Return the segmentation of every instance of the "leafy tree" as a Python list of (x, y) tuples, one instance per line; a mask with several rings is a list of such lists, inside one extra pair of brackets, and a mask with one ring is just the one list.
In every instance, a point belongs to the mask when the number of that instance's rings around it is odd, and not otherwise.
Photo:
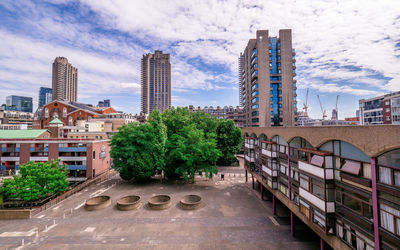
[(162, 171), (164, 169), (165, 163), (165, 147), (167, 139), (167, 129), (163, 121), (163, 119), (159, 111), (158, 110), (154, 110), (150, 116), (149, 118), (149, 122), (153, 128), (154, 130), (155, 141), (154, 142), (154, 150), (152, 154), (155, 162), (155, 166), (158, 171)]
[(171, 176), (173, 173), (182, 176), (186, 179), (191, 179), (193, 182), (196, 173), (202, 174), (204, 172), (208, 178), (212, 178), (213, 174), (217, 174), (217, 168), (215, 164), (221, 154), (216, 147), (215, 134), (214, 136), (210, 134), (210, 138), (206, 139), (202, 130), (196, 128), (194, 124), (183, 127), (180, 134), (175, 134), (170, 137), (167, 144), (167, 175)]
[(19, 174), (14, 176), (12, 179), (4, 179), (2, 188), (1, 188), (7, 198), (21, 199), (25, 201), (34, 201), (48, 197), (48, 196), (62, 192), (66, 190), (69, 184), (68, 179), (67, 181), (68, 172), (64, 166), (59, 165), (59, 161), (53, 161), (51, 162), (42, 163), (36, 162), (30, 162), (21, 166), (20, 169)]
[[(155, 172), (155, 162), (154, 155), (156, 148), (157, 141), (155, 137), (154, 129), (150, 123), (143, 124), (134, 123), (125, 125), (120, 128), (118, 133), (113, 136), (111, 142), (111, 149), (110, 154), (113, 159), (113, 168), (119, 172), (121, 177), (125, 180), (130, 180), (145, 181), (151, 178)], [(137, 165), (139, 168), (135, 169)]]
[(218, 160), (218, 165), (230, 165), (237, 160), (234, 154), (240, 150), (242, 143), (243, 138), (241, 129), (236, 128), (232, 120), (224, 120), (220, 119), (218, 124), (217, 131), (217, 148), (221, 151), (222, 155)]

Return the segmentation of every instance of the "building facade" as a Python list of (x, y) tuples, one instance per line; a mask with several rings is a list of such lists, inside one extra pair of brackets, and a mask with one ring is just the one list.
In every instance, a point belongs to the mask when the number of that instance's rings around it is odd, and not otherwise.
[(72, 66), (65, 57), (58, 57), (53, 61), (52, 80), (52, 100), (56, 100), (71, 101), (76, 102), (78, 94), (78, 69)]
[(279, 37), (270, 37), (268, 30), (257, 30), (255, 39), (250, 39), (243, 53), (240, 54), (239, 61), (239, 86), (239, 91), (240, 95), (239, 102), (244, 107), (244, 127), (294, 126), (295, 118), (295, 114), (297, 109), (296, 94), (296, 80), (293, 79), (296, 75), (295, 56), (295, 52), (292, 46), (292, 34), (290, 29), (279, 30)]
[(9, 110), (11, 110), (23, 112), (28, 112), (32, 113), (32, 97), (28, 97), (11, 95), (6, 97), (6, 110), (8, 106), (9, 108), (10, 106)]
[(235, 107), (231, 106), (224, 106), (223, 108), (219, 106), (215, 107), (211, 106), (206, 106), (203, 108), (199, 107), (195, 107), (191, 105), (187, 108), (192, 112), (204, 112), (216, 117), (219, 119), (232, 120), (234, 123), (236, 127), (242, 128), (243, 126), (243, 109), (239, 106)]
[(0, 109), (0, 124), (3, 125), (4, 130), (5, 129), (9, 129), (6, 127), (13, 128), (20, 127), (21, 129), (26, 128), (30, 129), (32, 127), (34, 116), (34, 114), (29, 112), (24, 112), (9, 110)]
[(247, 128), (243, 129), (245, 136), (245, 161), (246, 175), (250, 172), (253, 183), (253, 188), (259, 189), (261, 198), (268, 194), (272, 196), (273, 210), (276, 211), (276, 201), (278, 200), (290, 210), (292, 236), (294, 232), (294, 217), (297, 217), (321, 237), (321, 246), (326, 242), (334, 249), (397, 249), (400, 244), (400, 142), (396, 135), (400, 135), (400, 126), (340, 126), (318, 127), (268, 128)]
[(39, 107), (41, 107), (52, 101), (52, 88), (40, 87), (39, 92), (38, 108)]
[(160, 51), (156, 50), (154, 54), (150, 53), (143, 55), (141, 62), (141, 113), (145, 115), (149, 115), (153, 110), (157, 109), (161, 112), (171, 107), (171, 75), (170, 54), (164, 54)]
[(363, 99), (359, 100), (360, 122), (361, 125), (368, 125), (391, 124), (400, 124), (400, 91), (380, 96), (368, 99)]
[(55, 100), (45, 105), (37, 110), (34, 116), (33, 127), (39, 129), (48, 129), (51, 121), (57, 116), (62, 122), (66, 126), (74, 126), (81, 120), (87, 121), (87, 120), (98, 117), (104, 114), (111, 114), (118, 113), (111, 107), (103, 108), (81, 103), (75, 102), (71, 102)]
[(31, 139), (22, 139), (0, 139), (1, 151), (0, 158), (2, 174), (6, 175), (18, 173), (19, 166), (30, 161), (39, 162), (46, 162), (59, 159), (60, 163), (66, 166), (69, 171), (69, 181), (84, 181), (94, 177), (108, 170), (111, 165), (111, 159), (109, 153), (109, 142), (105, 140), (75, 139), (45, 139), (41, 138)]

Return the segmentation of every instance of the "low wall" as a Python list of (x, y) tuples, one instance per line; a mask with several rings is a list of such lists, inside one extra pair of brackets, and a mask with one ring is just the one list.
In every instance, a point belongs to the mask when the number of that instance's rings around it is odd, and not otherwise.
[(0, 210), (0, 220), (6, 220), (23, 219), (30, 219), (31, 213), (32, 212), (28, 209), (10, 209), (8, 210)]

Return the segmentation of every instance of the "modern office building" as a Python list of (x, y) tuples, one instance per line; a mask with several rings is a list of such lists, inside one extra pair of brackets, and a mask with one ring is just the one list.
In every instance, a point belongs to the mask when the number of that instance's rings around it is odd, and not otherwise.
[(209, 114), (219, 119), (232, 120), (234, 123), (236, 127), (242, 128), (243, 126), (243, 109), (239, 106), (235, 107), (231, 106), (224, 106), (223, 108), (219, 106), (215, 107), (211, 106), (205, 106), (204, 108), (198, 107), (194, 107), (193, 105), (189, 105), (189, 111), (194, 112), (204, 112)]
[(153, 110), (157, 109), (161, 112), (171, 107), (171, 75), (170, 54), (164, 54), (160, 51), (156, 50), (154, 54), (150, 53), (143, 55), (141, 62), (141, 110), (142, 114), (147, 115), (151, 114)]
[(259, 190), (261, 199), (272, 197), (273, 212), (276, 213), (276, 205), (278, 201), (290, 210), (291, 226), (291, 235), (295, 233), (296, 221), (300, 220), (321, 238), (321, 250), (326, 242), (334, 249), (399, 249), (400, 243), (400, 141), (396, 135), (400, 135), (400, 126), (389, 125), (385, 126), (343, 126), (272, 128), (244, 128), (245, 140), (245, 157), (246, 181), (248, 173), (251, 174), (253, 189)]
[(78, 85), (77, 87), (78, 79), (78, 69), (72, 66), (65, 57), (58, 57), (53, 61), (52, 84), (52, 100), (57, 100), (70, 101), (77, 102), (77, 97)]
[(97, 107), (111, 107), (110, 99), (106, 99), (102, 101), (99, 101)]
[(359, 100), (359, 104), (360, 122), (361, 125), (368, 125), (391, 124), (400, 124), (400, 91), (368, 99), (363, 99)]
[(295, 52), (292, 46), (292, 34), (290, 29), (279, 30), (279, 37), (270, 37), (268, 30), (257, 30), (255, 39), (250, 39), (243, 53), (240, 54), (239, 61), (239, 87), (240, 98), (239, 103), (244, 107), (244, 127), (294, 126), (296, 109), (296, 80), (293, 79), (296, 75), (295, 56)]
[(7, 107), (14, 107), (8, 110), (12, 110), (24, 112), (31, 112), (32, 114), (32, 97), (28, 97), (11, 95), (6, 97), (6, 103)]
[(41, 107), (52, 101), (52, 88), (40, 87), (39, 92), (39, 98), (38, 107)]

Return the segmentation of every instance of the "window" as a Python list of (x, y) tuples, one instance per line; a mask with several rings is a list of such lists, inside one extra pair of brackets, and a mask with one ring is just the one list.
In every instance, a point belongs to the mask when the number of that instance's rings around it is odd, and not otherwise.
[(305, 175), (301, 174), (300, 175), (300, 186), (307, 191), (309, 191), (309, 177)]
[(93, 159), (95, 159), (96, 154), (94, 150), (93, 153)]
[(48, 118), (49, 116), (49, 112), (48, 108), (45, 108), (45, 118)]
[(380, 204), (380, 220), (381, 226), (390, 232), (394, 234), (400, 235), (400, 210), (396, 209), (385, 204)]
[(325, 191), (323, 183), (316, 182), (315, 180), (312, 180), (312, 185), (311, 183), (312, 191), (313, 194), (321, 199), (325, 200)]

